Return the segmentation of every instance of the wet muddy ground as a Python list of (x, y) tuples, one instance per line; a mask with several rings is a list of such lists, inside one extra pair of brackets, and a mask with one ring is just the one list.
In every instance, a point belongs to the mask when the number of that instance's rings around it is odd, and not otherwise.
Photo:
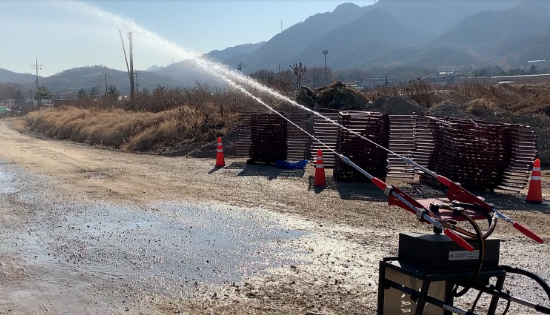
[[(310, 187), (309, 169), (303, 174), (290, 173), (263, 166), (248, 166), (238, 160), (228, 160), (228, 167), (220, 170), (213, 169), (211, 160), (134, 155), (96, 149), (66, 142), (36, 139), (16, 132), (4, 122), (0, 124), (0, 314), (350, 314), (375, 314), (376, 308), (378, 265), (380, 258), (396, 255), (398, 233), (402, 231), (426, 231), (426, 227), (417, 224), (412, 216), (400, 209), (387, 207), (383, 194), (368, 185), (332, 183), (326, 190), (316, 191)], [(501, 262), (534, 271), (550, 281), (550, 249), (547, 244), (538, 245), (501, 223), (495, 235), (506, 240), (502, 243)], [(524, 222), (548, 240), (550, 234), (548, 205), (530, 206), (521, 202), (521, 195), (487, 194), (487, 199), (506, 209), (515, 209), (506, 213)], [(517, 277), (506, 283), (513, 295), (549, 305), (535, 284)], [(439, 192), (424, 186), (403, 184), (410, 192), (430, 196)], [(512, 305), (510, 314), (519, 314), (521, 307)], [(485, 296), (480, 303), (480, 309), (488, 304)], [(472, 301), (470, 292), (463, 300)]]
[[(289, 239), (298, 238), (308, 233), (285, 227), (278, 222), (285, 219), (257, 210), (252, 213), (247, 209), (217, 205), (207, 205), (180, 203), (153, 203), (147, 207), (132, 204), (120, 205), (98, 200), (92, 203), (57, 195), (42, 184), (48, 180), (27, 174), (14, 164), (1, 163), (0, 168), (0, 196), (3, 211), (0, 252), (3, 283), (0, 287), (0, 301), (7, 301), (12, 313), (23, 307), (38, 312), (91, 312), (102, 311), (101, 305), (97, 306), (91, 300), (83, 305), (79, 298), (82, 292), (103, 287), (110, 297), (106, 306), (124, 310), (130, 309), (136, 294), (179, 298), (194, 290), (200, 284), (214, 284), (239, 282), (270, 267), (295, 264), (293, 249), (286, 246)], [(10, 282), (19, 288), (8, 286)], [(23, 285), (27, 280), (28, 289)]]

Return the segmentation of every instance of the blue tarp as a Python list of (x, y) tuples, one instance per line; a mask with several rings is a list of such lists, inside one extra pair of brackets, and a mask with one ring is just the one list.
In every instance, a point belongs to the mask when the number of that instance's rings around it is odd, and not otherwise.
[(295, 162), (291, 162), (282, 160), (278, 160), (275, 162), (275, 166), (279, 168), (292, 170), (297, 169), (301, 169), (305, 168), (308, 162), (307, 160), (303, 160)]

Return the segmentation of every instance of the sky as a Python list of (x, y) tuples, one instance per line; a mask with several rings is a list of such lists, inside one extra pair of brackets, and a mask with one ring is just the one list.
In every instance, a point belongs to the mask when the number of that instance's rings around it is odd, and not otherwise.
[(35, 73), (31, 66), (37, 60), (41, 66), (40, 75), (47, 76), (75, 67), (101, 65), (125, 71), (126, 67), (119, 31), (120, 29), (128, 53), (128, 32), (132, 31), (134, 59), (134, 67), (138, 70), (144, 70), (153, 65), (165, 66), (172, 61), (176, 62), (217, 49), (222, 49), (241, 44), (266, 41), (281, 31), (281, 19), (285, 29), (317, 13), (329, 12), (342, 2), (351, 2), (360, 6), (371, 5), (376, 0), (297, 0), (293, 1), (275, 0), (238, 1), (224, 0), (183, 0), (161, 1), (142, 0), (126, 1), (119, 0), (61, 1), (1, 0), (0, 5), (0, 68), (21, 73)]

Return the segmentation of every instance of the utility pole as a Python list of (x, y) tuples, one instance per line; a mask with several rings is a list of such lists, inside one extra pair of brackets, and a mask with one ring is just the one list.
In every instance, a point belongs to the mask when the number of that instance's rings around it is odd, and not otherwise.
[(129, 40), (130, 58), (130, 86), (131, 94), (130, 98), (133, 99), (134, 97), (134, 76), (133, 57), (133, 49), (132, 36), (132, 32), (129, 32), (128, 35)]
[(139, 80), (138, 76), (140, 73), (138, 72), (133, 73), (135, 74), (136, 84), (136, 91), (139, 92)]
[(105, 84), (105, 94), (106, 96), (108, 92), (107, 81), (107, 70), (105, 66), (104, 68)]
[(328, 84), (327, 69), (327, 64), (326, 60), (328, 52), (328, 50), (323, 50), (322, 53), (324, 54), (325, 58), (325, 66), (324, 71), (325, 83)]
[(281, 68), (281, 66), (279, 62), (278, 67), (278, 71), (280, 74)]
[(119, 29), (119, 33), (123, 50), (128, 73), (131, 87), (132, 95), (133, 93), (133, 76), (132, 72), (128, 63), (128, 59), (127, 57), (123, 39), (122, 36), (121, 32)]
[[(42, 65), (39, 65), (37, 61), (37, 59), (35, 59), (35, 64), (30, 66), (32, 67), (31, 68), (36, 70), (36, 79), (37, 95), (38, 103), (40, 106), (40, 101), (39, 84), (39, 70), (41, 70)], [(32, 96), (31, 94), (31, 98), (32, 100)]]
[(315, 68), (313, 68), (312, 71), (312, 87), (315, 87), (314, 83), (315, 75)]

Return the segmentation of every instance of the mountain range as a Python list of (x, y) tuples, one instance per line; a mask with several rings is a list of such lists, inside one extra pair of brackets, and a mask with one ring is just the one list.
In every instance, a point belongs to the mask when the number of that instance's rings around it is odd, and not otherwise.
[[(333, 12), (314, 15), (276, 35), (256, 50), (246, 55), (226, 57), (223, 62), (234, 67), (240, 59), (246, 66), (246, 73), (275, 67), (280, 63), (284, 69), (298, 62), (311, 66), (324, 66), (323, 50), (328, 50), (326, 62), (333, 70), (356, 68), (403, 66), (416, 67), (459, 66), (473, 63), (514, 67), (525, 65), (528, 60), (517, 60), (517, 49), (510, 42), (538, 37), (550, 30), (550, 1), (524, 0), (479, 1), (465, 0), (380, 0), (376, 4), (363, 7), (350, 3), (341, 4)], [(544, 55), (547, 51), (534, 47), (528, 48), (532, 54)]]
[[(317, 13), (277, 34), (270, 39), (259, 43), (250, 43), (212, 51), (204, 56), (235, 69), (240, 63), (243, 73), (249, 74), (263, 69), (274, 71), (288, 69), (290, 65), (301, 62), (308, 67), (324, 66), (325, 62), (336, 73), (350, 69), (390, 68), (401, 67), (434, 69), (438, 66), (461, 66), (474, 64), (480, 66), (499, 66), (506, 68), (527, 66), (527, 60), (550, 59), (550, 1), (538, 0), (380, 0), (374, 4), (361, 7), (351, 3), (342, 3), (331, 12)], [(220, 80), (197, 67), (192, 61), (187, 60), (164, 67), (152, 66), (139, 74), (139, 86), (151, 89), (158, 85), (192, 85), (197, 81), (218, 85), (224, 85)], [(60, 93), (91, 86), (104, 86), (103, 66), (72, 69), (46, 78), (40, 78), (40, 83), (51, 87)], [(19, 74), (0, 69), (0, 82), (15, 82), (32, 86), (36, 77), (30, 74)], [(129, 88), (127, 72), (109, 69), (106, 78), (125, 93)], [(322, 54), (322, 50), (329, 50), (326, 56)]]

